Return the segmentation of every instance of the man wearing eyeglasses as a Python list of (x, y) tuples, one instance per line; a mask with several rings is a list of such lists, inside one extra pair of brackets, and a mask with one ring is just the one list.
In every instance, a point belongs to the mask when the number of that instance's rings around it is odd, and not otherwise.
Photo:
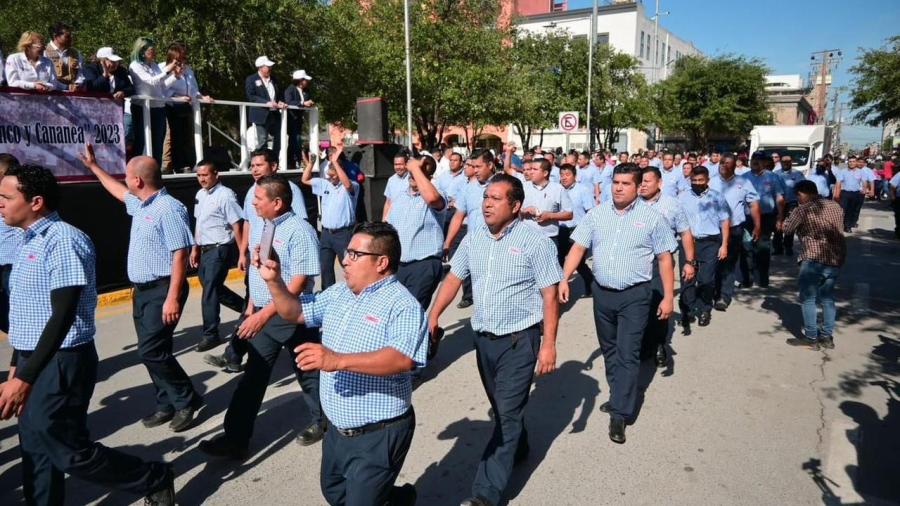
[(524, 422), (524, 412), (534, 375), (552, 372), (556, 366), (556, 337), (559, 314), (557, 287), (562, 275), (554, 243), (542, 232), (523, 223), (519, 217), (525, 197), (523, 183), (510, 174), (496, 174), (484, 190), (482, 207), (483, 223), (471, 229), (451, 262), (451, 270), (439, 291), (429, 316), (429, 329), (431, 337), (438, 336), (439, 317), (455, 297), (465, 278), (471, 276), (474, 298), (474, 313), (471, 321), (475, 336), (476, 357), (482, 382), (494, 413), (496, 428), (476, 471), (471, 497), (461, 503), (470, 506), (492, 506), (500, 503), (515, 464), (527, 458), (529, 449)]
[(410, 446), (415, 428), (415, 416), (411, 401), (413, 371), (425, 367), (427, 347), (425, 340), (426, 324), (422, 307), (395, 276), (400, 263), (401, 247), (397, 231), (389, 223), (363, 223), (356, 226), (342, 263), (345, 281), (317, 294), (296, 295), (285, 283), (281, 270), (285, 260), (256, 261), (260, 276), (266, 281), (279, 317), (303, 325), (322, 328), (322, 343), (305, 343), (295, 349), (297, 366), (304, 371), (320, 371), (322, 408), (329, 423), (322, 449), (321, 474), (322, 493), (329, 505), (370, 504), (414, 505), (416, 497), (414, 485), (394, 486)]
[[(300, 326), (277, 315), (271, 295), (257, 269), (248, 269), (250, 294), (248, 309), (254, 318), (248, 318), (238, 331), (238, 336), (249, 344), (247, 365), (235, 390), (224, 420), (224, 434), (213, 439), (201, 442), (199, 448), (210, 456), (241, 460), (246, 457), (256, 418), (268, 385), (275, 362), (283, 347), (292, 353), (297, 344), (319, 342), (318, 329)], [(254, 191), (253, 204), (259, 217), (275, 229), (271, 248), (281, 260), (283, 267), (281, 273), (283, 282), (295, 297), (302, 293), (311, 293), (315, 277), (321, 273), (315, 232), (309, 224), (291, 211), (292, 191), (287, 179), (279, 175), (270, 175), (257, 180)], [(303, 391), (308, 394), (311, 422), (296, 438), (301, 445), (310, 445), (322, 439), (324, 430), (318, 391), (319, 384), (317, 371), (294, 369)], [(262, 236), (262, 227), (251, 228), (249, 243), (253, 250), (259, 249)]]

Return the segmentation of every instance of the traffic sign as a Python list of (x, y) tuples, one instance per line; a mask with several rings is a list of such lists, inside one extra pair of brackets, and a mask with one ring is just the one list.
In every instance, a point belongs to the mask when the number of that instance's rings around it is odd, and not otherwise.
[(568, 112), (560, 112), (559, 117), (559, 129), (565, 133), (569, 133), (573, 132), (578, 129), (579, 125), (579, 117), (578, 112), (570, 111)]

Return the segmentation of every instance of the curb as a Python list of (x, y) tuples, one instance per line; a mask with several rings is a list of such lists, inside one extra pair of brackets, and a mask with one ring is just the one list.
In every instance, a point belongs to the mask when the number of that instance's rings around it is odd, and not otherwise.
[[(98, 294), (97, 307), (109, 307), (131, 301), (133, 297), (133, 288), (127, 288), (101, 294)], [(226, 281), (231, 281), (243, 279), (245, 274), (237, 268), (233, 268), (229, 270)], [(198, 276), (189, 276), (187, 280), (191, 289), (200, 289), (201, 285)]]

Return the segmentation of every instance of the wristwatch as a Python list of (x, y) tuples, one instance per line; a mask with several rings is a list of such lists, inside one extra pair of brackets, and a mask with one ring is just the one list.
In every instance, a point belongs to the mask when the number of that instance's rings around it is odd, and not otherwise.
[(695, 258), (694, 260), (691, 260), (687, 261), (687, 264), (691, 265), (693, 267), (698, 267), (698, 262)]

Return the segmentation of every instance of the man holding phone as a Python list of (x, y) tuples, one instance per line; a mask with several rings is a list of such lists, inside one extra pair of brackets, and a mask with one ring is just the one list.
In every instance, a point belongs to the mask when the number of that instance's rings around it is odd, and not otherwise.
[[(224, 420), (224, 435), (200, 443), (200, 449), (211, 456), (242, 460), (246, 457), (256, 418), (268, 385), (275, 362), (283, 347), (293, 355), (293, 349), (303, 343), (319, 343), (318, 329), (299, 326), (278, 316), (270, 293), (257, 268), (250, 268), (249, 273), (250, 296), (244, 321), (236, 334), (249, 344), (247, 366), (235, 390)], [(251, 230), (250, 244), (262, 259), (277, 256), (281, 263), (282, 280), (292, 294), (311, 293), (315, 276), (319, 275), (318, 243), (314, 231), (310, 225), (291, 211), (292, 196), (288, 180), (278, 174), (259, 179), (254, 190), (254, 206), (260, 218), (266, 220), (265, 226)], [(310, 398), (309, 407), (312, 421), (297, 438), (300, 444), (309, 445), (322, 439), (324, 432), (319, 395), (319, 380), (317, 370), (303, 371), (295, 367), (296, 375), (302, 389)]]

